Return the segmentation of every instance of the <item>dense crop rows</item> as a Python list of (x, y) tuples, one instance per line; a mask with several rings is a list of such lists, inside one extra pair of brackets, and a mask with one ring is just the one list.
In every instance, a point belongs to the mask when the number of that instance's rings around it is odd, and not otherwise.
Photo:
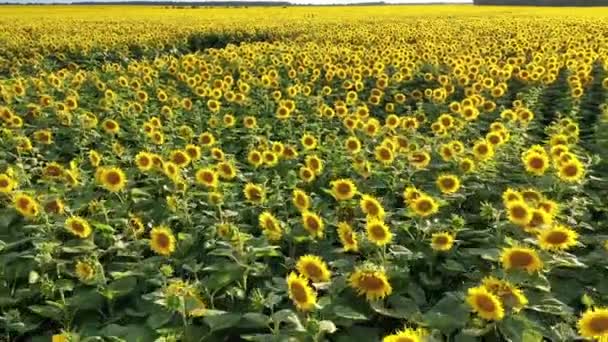
[(0, 19), (0, 117), (0, 330), (8, 340), (90, 341), (113, 337), (131, 341), (380, 341), (555, 341), (608, 339), (608, 234), (607, 230), (608, 20), (596, 9), (567, 10), (426, 6), (257, 9), (178, 9), (111, 7), (4, 7)]

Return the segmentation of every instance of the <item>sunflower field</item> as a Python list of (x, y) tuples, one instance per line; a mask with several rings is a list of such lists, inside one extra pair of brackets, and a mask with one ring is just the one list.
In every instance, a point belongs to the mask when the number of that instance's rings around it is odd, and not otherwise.
[(0, 340), (5, 341), (370, 341), (398, 342), (449, 341), (608, 341), (608, 10), (600, 8), (570, 9), (454, 6), (427, 6), (224, 8), (179, 8), (141, 6), (0, 6)]

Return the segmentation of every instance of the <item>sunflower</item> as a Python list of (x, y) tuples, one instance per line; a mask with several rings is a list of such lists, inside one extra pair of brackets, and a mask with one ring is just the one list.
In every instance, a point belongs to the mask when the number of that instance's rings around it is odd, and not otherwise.
[(475, 312), (482, 318), (488, 320), (502, 320), (504, 317), (504, 307), (498, 296), (495, 295), (490, 292), (483, 286), (469, 288), (467, 292), (466, 302), (472, 309)]
[(65, 210), (65, 206), (63, 202), (59, 199), (55, 198), (48, 201), (44, 204), (44, 211), (48, 214), (54, 214), (58, 215), (63, 214)]
[(345, 252), (350, 252), (348, 251), (357, 252), (358, 250), (358, 243), (357, 238), (352, 228), (348, 223), (344, 222), (340, 222), (337, 227), (339, 239), (343, 246)]
[(217, 188), (219, 184), (219, 177), (217, 172), (210, 168), (201, 168), (196, 172), (195, 176), (197, 183), (206, 187), (211, 188)]
[(365, 194), (360, 199), (359, 205), (362, 211), (369, 217), (383, 219), (385, 215), (385, 211), (379, 200), (372, 196)]
[(121, 168), (115, 167), (106, 167), (99, 170), (98, 181), (103, 188), (111, 192), (118, 192), (122, 190), (126, 185), (127, 181), (126, 177), (124, 173)]
[(199, 144), (203, 146), (204, 147), (210, 147), (214, 145), (216, 141), (215, 138), (212, 133), (208, 132), (204, 132), (200, 134), (198, 138)]
[(323, 164), (324, 164), (322, 159), (315, 155), (310, 155), (305, 158), (305, 163), (306, 167), (313, 171), (315, 175), (320, 175), (323, 169)]
[(273, 214), (267, 211), (263, 211), (258, 217), (259, 225), (263, 232), (269, 240), (274, 241), (279, 240), (282, 236), (282, 230), (280, 222)]
[(302, 311), (308, 311), (313, 310), (316, 304), (317, 296), (313, 289), (308, 285), (307, 279), (302, 276), (298, 276), (295, 272), (291, 272), (287, 279), (288, 294), (298, 309)]
[(313, 135), (309, 134), (304, 134), (301, 139), (300, 141), (305, 150), (314, 150), (317, 146), (318, 143), (316, 138)]
[(416, 215), (423, 217), (427, 217), (434, 214), (438, 211), (438, 205), (435, 200), (431, 197), (427, 195), (421, 195), (415, 199), (411, 202), (410, 207)]
[(420, 342), (424, 341), (427, 334), (426, 330), (420, 329), (405, 328), (402, 330), (398, 331), (393, 334), (385, 336), (382, 340), (382, 342)]
[(23, 193), (18, 193), (13, 198), (13, 205), (16, 210), (23, 216), (28, 218), (32, 218), (38, 215), (39, 211), (39, 204), (35, 199), (28, 195)]
[(221, 178), (228, 181), (233, 179), (236, 177), (237, 173), (235, 167), (233, 163), (226, 161), (224, 161), (217, 164), (216, 168), (220, 177)]
[(375, 218), (369, 218), (366, 224), (366, 228), (367, 236), (368, 240), (378, 246), (383, 246), (391, 242), (392, 238), (392, 234), (389, 227), (382, 221)]
[(65, 228), (74, 235), (80, 238), (87, 238), (91, 234), (92, 230), (90, 225), (84, 218), (77, 216), (72, 216), (65, 220)]
[(465, 173), (471, 173), (475, 171), (475, 163), (472, 159), (468, 158), (464, 158), (460, 160), (459, 165), (460, 170)]
[(311, 202), (310, 198), (303, 190), (295, 188), (292, 192), (292, 202), (297, 209), (301, 212), (307, 211), (310, 207), (310, 202)]
[(225, 155), (222, 149), (218, 147), (212, 147), (210, 151), (212, 158), (218, 161), (223, 161), (225, 157)]
[(191, 161), (192, 160), (196, 160), (200, 159), (201, 155), (201, 148), (198, 146), (192, 144), (188, 144), (184, 149)]
[(517, 269), (525, 270), (529, 273), (533, 273), (542, 270), (543, 266), (543, 263), (536, 251), (530, 248), (522, 247), (510, 247), (502, 249), (501, 258), (500, 256), (502, 265), (506, 270)]
[(376, 300), (385, 298), (392, 293), (392, 288), (385, 272), (381, 269), (374, 269), (370, 267), (365, 267), (363, 268), (358, 268), (352, 273), (350, 275), (348, 280), (351, 287), (360, 295), (364, 295), (369, 300)]
[(382, 146), (377, 146), (374, 151), (375, 159), (385, 165), (389, 165), (393, 162), (395, 157), (394, 154), (392, 150), (386, 146), (380, 145)]
[(150, 246), (153, 251), (159, 255), (168, 256), (174, 252), (176, 247), (176, 240), (174, 235), (170, 228), (166, 226), (163, 225), (152, 228), (150, 235)]
[(266, 198), (266, 192), (263, 186), (251, 183), (247, 183), (244, 188), (243, 192), (248, 202), (255, 204), (260, 204), (265, 202)]
[(250, 150), (247, 157), (248, 161), (252, 166), (257, 167), (263, 164), (262, 153), (256, 150)]
[(522, 226), (529, 224), (532, 218), (532, 211), (533, 209), (529, 207), (527, 203), (521, 200), (514, 200), (506, 204), (508, 219), (513, 223)]
[(256, 127), (257, 125), (257, 119), (253, 116), (245, 116), (243, 119), (243, 126), (248, 129), (252, 129)]
[(409, 186), (404, 189), (404, 190), (402, 195), (406, 204), (411, 204), (415, 199), (419, 198), (422, 194), (422, 192), (415, 187), (413, 186)]
[(44, 177), (50, 179), (55, 179), (60, 178), (63, 176), (64, 170), (63, 166), (55, 162), (51, 162), (46, 165), (42, 171)]
[(340, 179), (333, 181), (329, 184), (332, 186), (331, 191), (332, 194), (336, 200), (340, 201), (352, 199), (355, 195), (357, 191), (357, 188), (353, 181), (349, 179)]
[(453, 246), (454, 242), (454, 238), (455, 238), (453, 234), (448, 232), (440, 232), (438, 233), (433, 233), (431, 237), (431, 248), (436, 251), (446, 251), (450, 250)]
[(460, 181), (457, 176), (453, 175), (442, 175), (437, 178), (436, 183), (442, 193), (447, 194), (449, 194), (457, 192), (460, 187)]
[(95, 267), (88, 262), (84, 261), (77, 261), (77, 262), (75, 266), (75, 273), (77, 277), (80, 281), (84, 283), (88, 283), (89, 282), (95, 278)]
[(543, 153), (533, 152), (528, 153), (524, 153), (524, 155), (522, 158), (526, 171), (534, 175), (538, 176), (542, 176), (546, 171), (549, 166), (549, 158), (543, 150)]
[(318, 256), (308, 254), (300, 257), (296, 264), (296, 268), (299, 273), (311, 281), (315, 283), (329, 282), (331, 274), (326, 263)]
[(431, 160), (431, 156), (426, 152), (422, 151), (415, 151), (410, 154), (408, 158), (409, 162), (417, 169), (423, 169), (429, 164)]
[(486, 288), (491, 293), (499, 297), (504, 306), (508, 307), (517, 312), (523, 308), (529, 302), (523, 291), (511, 283), (505, 280), (501, 280), (491, 276), (482, 278), (482, 286)]
[(586, 338), (593, 339), (603, 339), (608, 338), (608, 308), (591, 308), (584, 312), (581, 316), (577, 323), (578, 330), (581, 335)]
[(302, 223), (306, 231), (308, 231), (311, 236), (315, 237), (322, 237), (324, 232), (324, 223), (320, 216), (310, 211), (306, 211), (301, 214), (302, 218)]
[(503, 204), (507, 207), (510, 202), (519, 201), (523, 201), (523, 197), (522, 194), (515, 190), (511, 188), (507, 188), (502, 194), (502, 196)]
[(89, 160), (92, 166), (94, 167), (98, 167), (100, 164), (102, 159), (100, 155), (97, 151), (93, 150), (90, 150), (89, 153)]
[(154, 166), (151, 154), (147, 152), (143, 151), (138, 153), (135, 157), (135, 163), (137, 167), (139, 170), (144, 172), (146, 171), (150, 171)]
[(304, 181), (308, 183), (312, 182), (315, 178), (315, 174), (314, 171), (307, 167), (301, 167), (299, 171), (299, 177)]
[(361, 148), (361, 142), (356, 137), (352, 136), (345, 140), (344, 145), (347, 151), (352, 154), (356, 154), (360, 152)]
[(551, 228), (547, 229), (541, 231), (538, 237), (539, 246), (544, 250), (565, 250), (569, 249), (577, 244), (578, 233), (570, 228), (562, 225), (558, 225)]
[(262, 154), (263, 162), (266, 167), (273, 167), (277, 165), (279, 161), (279, 155), (272, 151), (264, 151)]
[(16, 182), (11, 177), (4, 173), (0, 173), (0, 193), (9, 193), (13, 191), (13, 190), (16, 186)]
[(542, 200), (538, 202), (538, 208), (546, 213), (552, 217), (554, 217), (559, 213), (560, 209), (559, 204), (555, 201), (544, 198)]
[(482, 140), (477, 142), (476, 142), (473, 147), (473, 152), (474, 156), (476, 159), (484, 161), (492, 158), (494, 154), (494, 150), (491, 144), (489, 144), (486, 140)]
[(559, 179), (565, 182), (572, 183), (580, 181), (584, 176), (585, 172), (583, 164), (577, 159), (573, 159), (564, 163), (559, 166), (558, 175)]
[(110, 119), (107, 119), (102, 122), (102, 126), (104, 130), (107, 134), (116, 134), (119, 132), (120, 128), (119, 124), (114, 120)]
[(176, 150), (171, 152), (169, 159), (173, 163), (181, 168), (186, 167), (191, 161), (190, 157), (186, 151), (178, 150)]

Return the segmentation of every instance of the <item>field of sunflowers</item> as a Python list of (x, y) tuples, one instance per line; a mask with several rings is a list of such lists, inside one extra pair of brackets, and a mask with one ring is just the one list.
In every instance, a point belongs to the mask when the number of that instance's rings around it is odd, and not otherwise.
[(420, 6), (244, 8), (181, 8), (109, 6), (0, 6), (0, 340), (5, 341), (371, 341), (397, 342), (448, 341), (608, 341), (608, 10), (454, 6)]

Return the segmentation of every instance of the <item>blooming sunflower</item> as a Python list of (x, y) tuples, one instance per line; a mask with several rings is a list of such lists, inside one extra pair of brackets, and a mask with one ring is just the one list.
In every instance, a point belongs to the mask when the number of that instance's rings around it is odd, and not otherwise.
[(32, 197), (26, 194), (22, 193), (17, 193), (13, 198), (13, 205), (16, 210), (22, 215), (27, 218), (32, 218), (37, 216), (39, 212), (39, 205), (37, 201)]
[(211, 168), (201, 168), (196, 172), (195, 176), (197, 183), (209, 188), (217, 188), (219, 184), (219, 177), (217, 172)]
[(357, 252), (358, 250), (358, 243), (357, 238), (352, 228), (348, 223), (344, 222), (340, 222), (337, 227), (339, 239), (343, 246), (345, 252), (350, 252), (348, 251)]
[(369, 218), (366, 224), (366, 228), (367, 236), (368, 240), (378, 246), (383, 246), (391, 242), (392, 238), (392, 234), (389, 227), (382, 221), (376, 218)]
[(438, 205), (435, 200), (431, 197), (427, 195), (421, 195), (412, 201), (411, 202), (410, 207), (416, 215), (423, 217), (427, 217), (434, 214), (438, 211)]
[(75, 266), (75, 273), (77, 277), (80, 281), (84, 283), (88, 283), (89, 282), (95, 278), (95, 267), (88, 262), (84, 261), (77, 261), (77, 262)]
[(279, 221), (273, 214), (267, 211), (263, 211), (258, 217), (259, 225), (263, 232), (269, 240), (274, 241), (279, 240), (282, 236), (283, 232)]
[(110, 119), (107, 119), (102, 122), (102, 126), (104, 130), (107, 134), (116, 134), (120, 131), (120, 127), (118, 123), (114, 120)]
[(126, 176), (121, 168), (115, 167), (105, 167), (100, 169), (98, 176), (98, 181), (103, 188), (111, 192), (118, 192), (122, 190), (126, 186), (127, 180)]
[(138, 153), (135, 157), (135, 164), (140, 171), (147, 171), (151, 170), (154, 166), (152, 159), (152, 155), (147, 152), (143, 151)]
[(87, 238), (91, 234), (92, 230), (90, 225), (84, 218), (77, 216), (73, 216), (65, 220), (65, 228), (71, 233), (76, 236), (80, 238)]
[(393, 162), (395, 157), (394, 153), (391, 149), (386, 146), (382, 145), (375, 147), (374, 153), (376, 160), (385, 165), (389, 165)]
[(324, 232), (324, 223), (320, 216), (314, 213), (309, 211), (302, 212), (302, 220), (305, 230), (309, 232), (309, 234), (316, 238), (317, 237), (322, 237)]
[(168, 256), (174, 252), (176, 247), (176, 240), (170, 228), (166, 226), (162, 225), (152, 228), (150, 235), (150, 246), (153, 251), (159, 255)]
[(216, 141), (216, 140), (212, 133), (208, 132), (204, 132), (200, 134), (198, 138), (199, 144), (203, 146), (204, 147), (210, 147), (214, 145)]
[(383, 338), (382, 342), (420, 342), (424, 341), (427, 334), (426, 330), (420, 329), (405, 328), (392, 334), (388, 335)]
[(578, 234), (577, 232), (570, 228), (562, 225), (558, 225), (551, 228), (546, 229), (541, 231), (538, 237), (539, 246), (545, 250), (565, 250), (569, 249), (577, 244)]
[(473, 147), (473, 152), (474, 156), (476, 159), (484, 161), (492, 158), (494, 154), (494, 150), (491, 144), (489, 144), (486, 140), (482, 140), (477, 142), (476, 142)]
[(527, 203), (521, 200), (515, 200), (507, 203), (507, 215), (509, 220), (513, 223), (521, 226), (525, 226), (531, 221), (532, 217), (532, 208), (529, 207)]
[(502, 265), (506, 270), (519, 269), (527, 271), (529, 273), (539, 272), (543, 267), (543, 263), (539, 255), (534, 249), (523, 247), (510, 247), (502, 249), (501, 258), (500, 256)]
[(262, 153), (256, 150), (250, 150), (247, 157), (248, 161), (252, 166), (257, 167), (263, 164)]
[(374, 269), (367, 267), (363, 268), (357, 268), (349, 277), (349, 285), (360, 295), (364, 295), (369, 300), (376, 300), (385, 298), (392, 293), (392, 288), (385, 272), (381, 269)]
[(347, 151), (352, 154), (356, 154), (360, 152), (361, 148), (361, 142), (356, 137), (352, 136), (345, 140), (344, 145)]
[(186, 167), (191, 161), (189, 154), (185, 151), (181, 150), (174, 150), (176, 151), (172, 151), (170, 155), (169, 160), (181, 168)]
[(298, 276), (295, 272), (291, 272), (287, 279), (288, 294), (298, 309), (302, 311), (308, 311), (313, 310), (316, 304), (317, 296), (313, 289), (308, 285), (307, 279), (302, 276)]
[(583, 164), (577, 159), (573, 159), (564, 163), (559, 166), (558, 175), (559, 179), (565, 182), (571, 183), (578, 182), (584, 177), (585, 172)]
[(549, 158), (547, 154), (543, 152), (544, 153), (532, 152), (528, 152), (523, 154), (522, 160), (524, 164), (526, 171), (534, 175), (538, 176), (542, 176), (546, 171), (549, 166)]
[(305, 150), (314, 150), (317, 146), (317, 140), (313, 135), (309, 134), (304, 134), (301, 139), (300, 141)]
[(11, 193), (16, 186), (16, 183), (11, 177), (4, 173), (0, 173), (0, 193)]
[(235, 167), (233, 163), (228, 161), (222, 161), (216, 165), (216, 168), (219, 175), (222, 179), (227, 181), (232, 180), (237, 176), (237, 172)]
[(266, 198), (266, 192), (263, 186), (257, 184), (251, 183), (247, 183), (244, 188), (243, 192), (248, 202), (256, 204), (260, 204), (265, 202)]
[(594, 339), (607, 338), (608, 336), (608, 308), (593, 308), (589, 309), (583, 313), (577, 323), (579, 333), (586, 338)]
[(305, 158), (305, 163), (306, 167), (313, 171), (315, 175), (320, 175), (323, 170), (323, 168), (324, 164), (322, 159), (315, 155), (310, 155)]
[(266, 167), (273, 167), (277, 165), (279, 161), (279, 157), (275, 152), (271, 151), (264, 151), (262, 154), (263, 162)]
[(431, 239), (431, 248), (436, 251), (446, 251), (450, 250), (453, 246), (455, 237), (452, 233), (446, 232), (440, 232), (438, 233), (433, 233)]
[(483, 286), (468, 288), (466, 300), (467, 304), (471, 306), (472, 310), (478, 314), (482, 318), (488, 320), (502, 320), (504, 317), (504, 308), (498, 296), (495, 295), (490, 292)]
[(340, 201), (352, 199), (355, 195), (357, 191), (357, 188), (353, 181), (349, 179), (339, 179), (331, 182), (331, 190), (332, 194), (336, 200)]
[(359, 205), (362, 211), (369, 217), (383, 219), (385, 215), (385, 211), (379, 200), (372, 196), (371, 195), (363, 194), (360, 200)]
[(431, 160), (431, 156), (426, 152), (422, 151), (415, 151), (410, 154), (408, 158), (409, 162), (417, 169), (423, 169), (429, 164)]
[(292, 195), (292, 202), (297, 209), (301, 212), (307, 211), (310, 207), (310, 197), (302, 190), (297, 188), (293, 190)]
[(519, 201), (523, 201), (523, 196), (517, 191), (511, 188), (507, 188), (503, 193), (502, 196), (503, 204), (508, 207), (508, 203), (519, 200)]
[(457, 192), (460, 187), (460, 181), (457, 176), (453, 175), (442, 175), (437, 178), (436, 183), (441, 192), (445, 194), (449, 194)]
[(510, 308), (514, 311), (519, 311), (528, 303), (528, 299), (524, 294), (522, 290), (518, 288), (507, 280), (503, 280), (490, 276), (482, 278), (482, 286), (486, 288), (491, 293), (499, 297), (504, 306)]
[(303, 181), (308, 183), (312, 182), (315, 178), (316, 177), (314, 171), (311, 169), (307, 167), (301, 167), (299, 171), (299, 176)]
[(296, 268), (299, 273), (310, 280), (315, 283), (328, 282), (331, 276), (331, 272), (329, 270), (327, 265), (323, 259), (318, 256), (307, 254), (309, 255), (304, 255), (299, 258), (296, 264)]

